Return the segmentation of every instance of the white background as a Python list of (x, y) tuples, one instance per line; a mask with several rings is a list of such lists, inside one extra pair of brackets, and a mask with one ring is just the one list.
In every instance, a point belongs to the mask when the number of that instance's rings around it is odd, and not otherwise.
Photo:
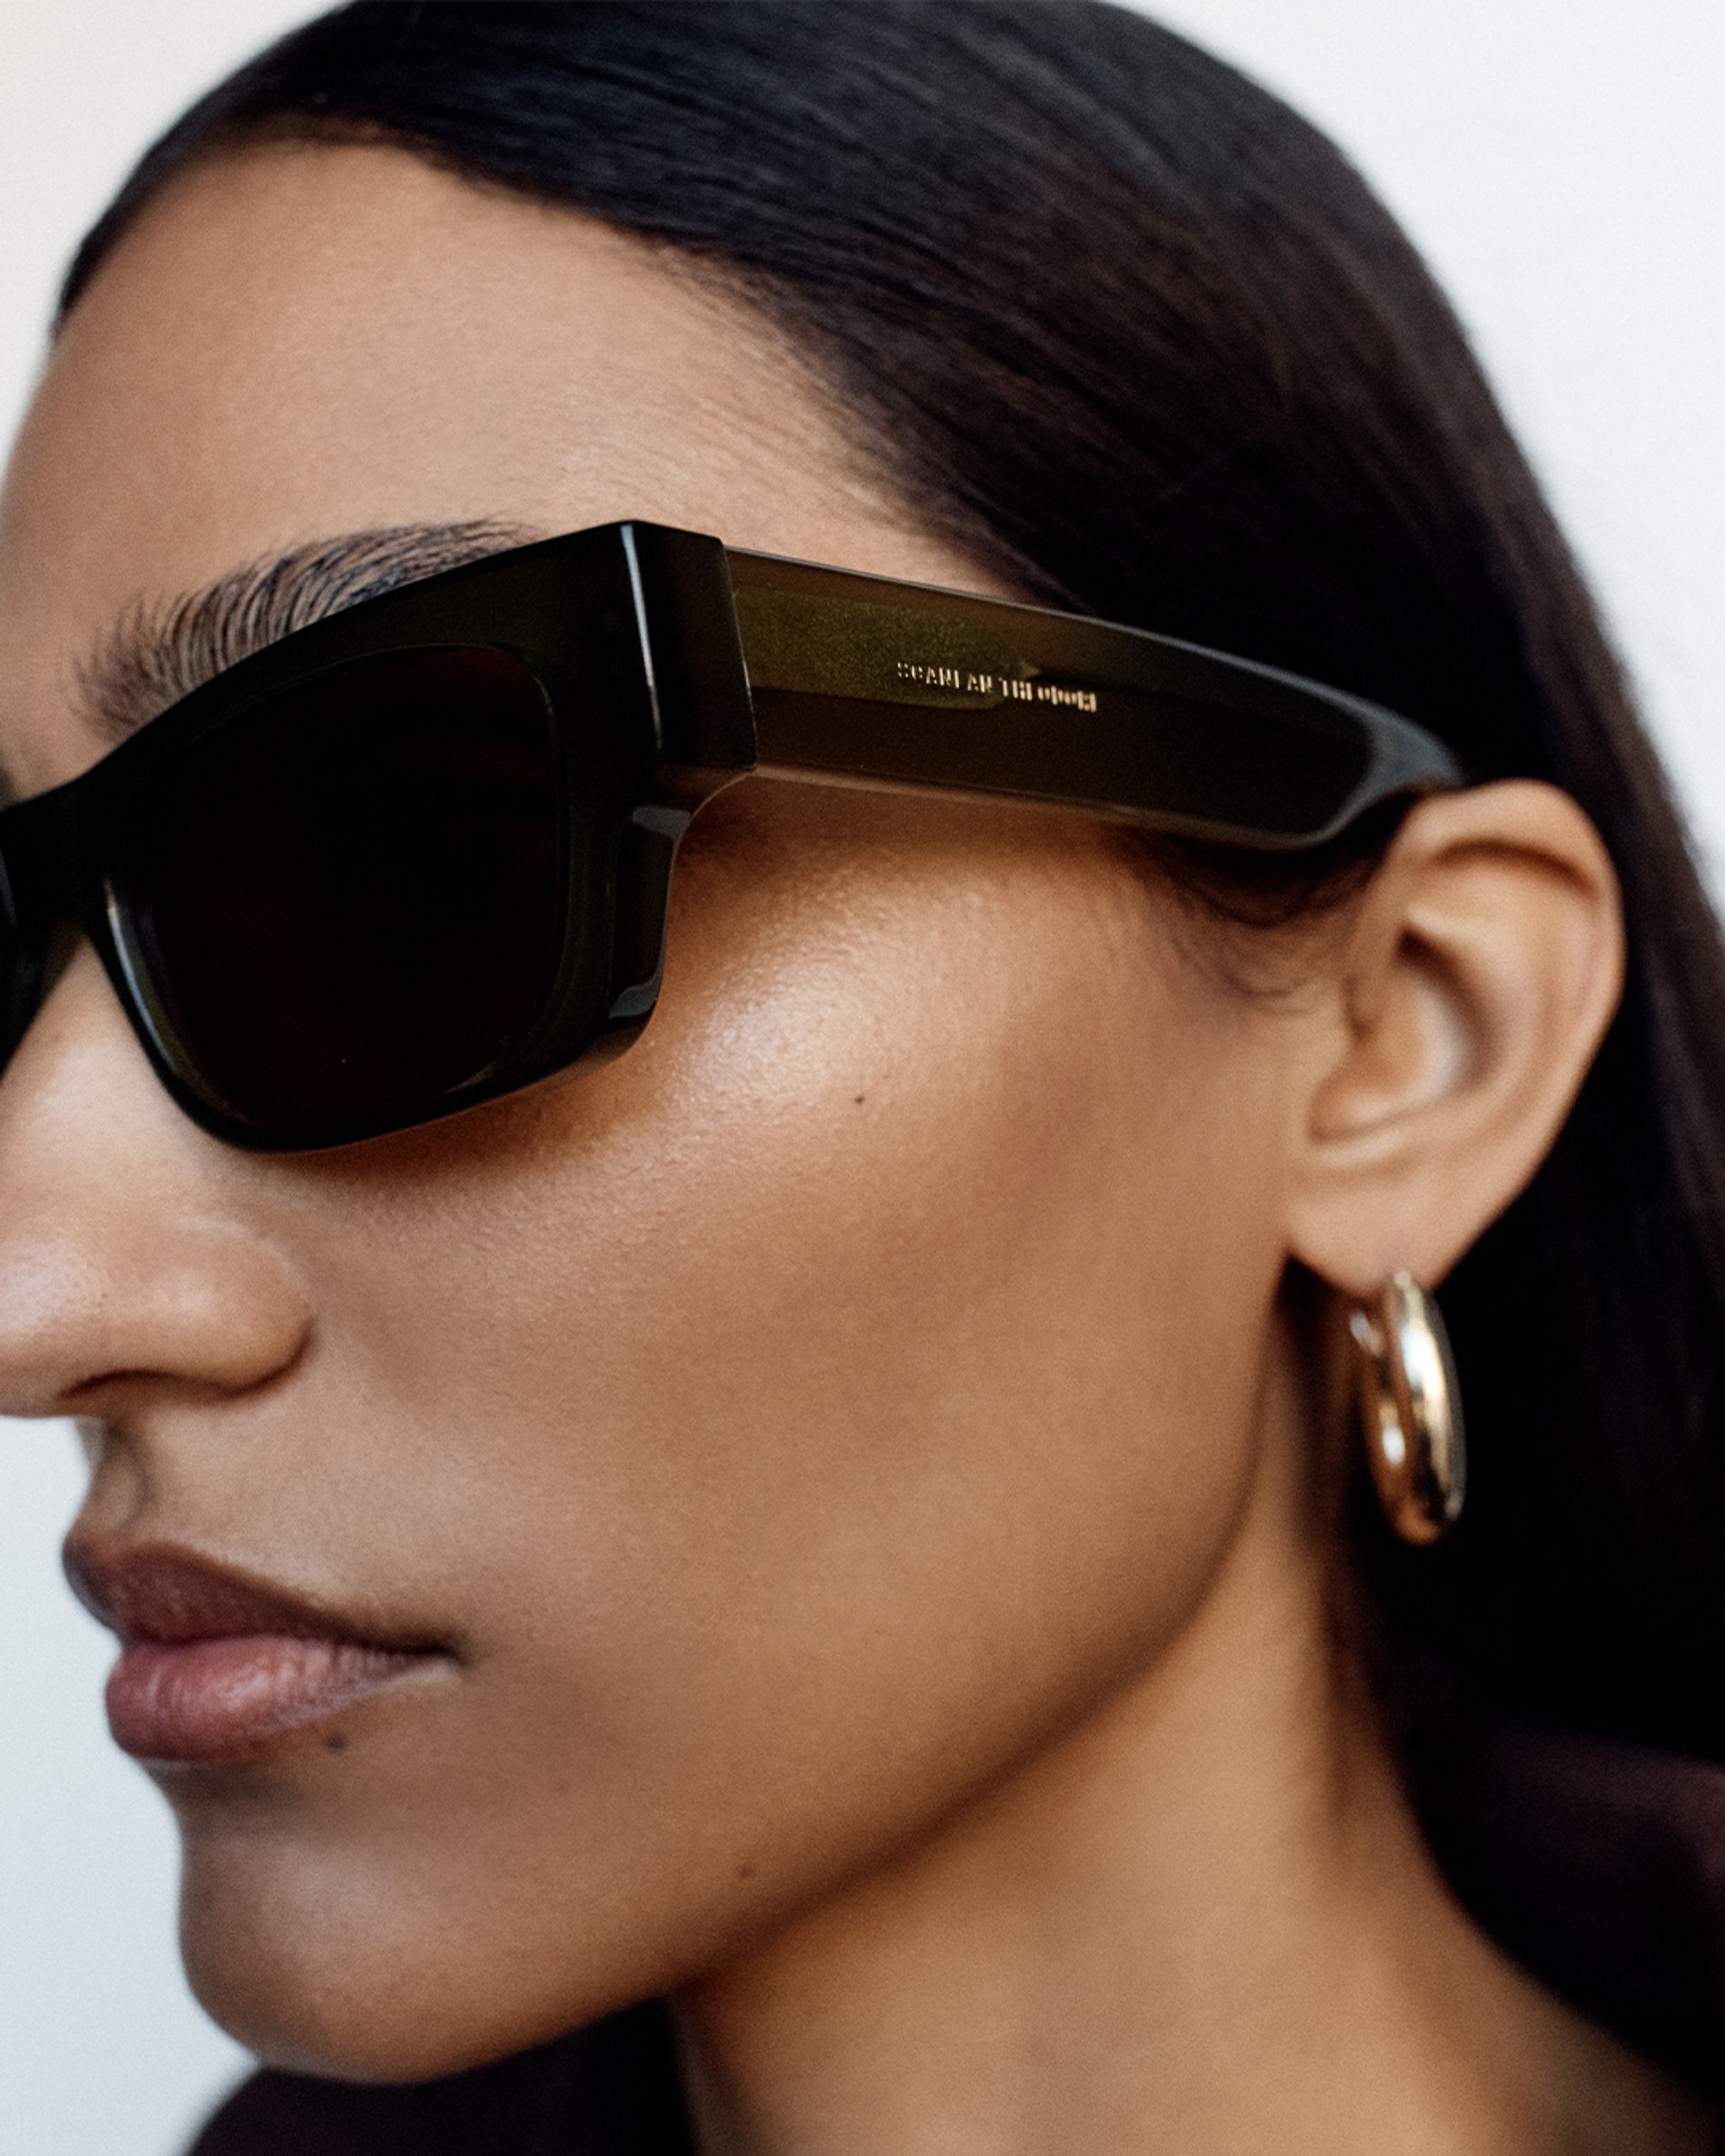
[[(1352, 151), (1426, 250), (1456, 300), (1594, 581), (1712, 865), (1725, 855), (1725, 433), (1716, 408), (1725, 324), (1725, 164), (1718, 116), (1725, 86), (1725, 8), (1712, 0), (1172, 0), (1155, 11), (1285, 92)], [(54, 1549), (79, 1489), (67, 1433), (14, 1424), (0, 1428), (11, 1459), (0, 1492), (0, 2148), (8, 2156), (172, 2156), (193, 2119), (244, 2062), (187, 1997), (172, 1953), (173, 1851), (165, 1811), (142, 1778), (107, 1748), (98, 1704), (107, 1650), (59, 1584)], [(135, 154), (193, 93), (306, 9), (264, 0), (7, 0), (0, 17), (0, 426), (9, 434), (33, 377), (56, 275)]]

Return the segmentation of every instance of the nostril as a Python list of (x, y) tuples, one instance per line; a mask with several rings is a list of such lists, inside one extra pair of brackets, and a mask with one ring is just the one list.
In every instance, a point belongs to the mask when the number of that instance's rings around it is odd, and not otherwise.
[(160, 1219), (116, 1196), (104, 1217), (86, 1203), (84, 1235), (0, 1231), (0, 1413), (24, 1417), (107, 1414), (144, 1395), (235, 1394), (275, 1381), (296, 1363), (309, 1333), (309, 1315), (289, 1270), (266, 1243), (217, 1221), (192, 1225)]

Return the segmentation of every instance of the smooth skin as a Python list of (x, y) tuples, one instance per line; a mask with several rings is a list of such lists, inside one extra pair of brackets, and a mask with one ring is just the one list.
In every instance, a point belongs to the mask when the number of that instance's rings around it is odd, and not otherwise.
[[(1127, 856), (1118, 834), (1055, 814), (745, 782), (698, 819), (676, 890), (664, 1002), (629, 1054), (423, 1131), (318, 1156), (248, 1158), (199, 1133), (158, 1089), (89, 953), (74, 962), (0, 1085), (0, 1410), (82, 1419), (95, 1466), (80, 1547), (200, 1552), (446, 1652), (426, 1681), (232, 1768), (159, 1770), (186, 1841), (185, 1953), (200, 1998), (266, 2057), (341, 2075), (413, 2078), (501, 2056), (658, 1990), (673, 1994), (707, 2156), (1393, 2156), (1702, 2149), (1706, 2124), (1687, 2097), (1507, 1963), (1449, 1898), (1415, 1831), (1340, 1635), (1327, 1500), (1346, 1409), (1291, 1277), (1363, 1295), (1399, 1265), (1435, 1283), (1529, 1178), (1558, 1128), (1618, 996), (1622, 941), (1613, 873), (1589, 823), (1548, 788), (1502, 784), (1422, 805), (1344, 913), (1241, 952)], [(485, 517), (549, 532), (635, 514), (805, 558), (988, 590), (988, 576), (927, 533), (773, 334), (650, 249), (575, 218), (468, 187), (393, 150), (272, 146), (182, 177), (119, 246), (59, 338), (0, 501), (0, 753), (26, 793), (76, 773), (103, 746), (78, 699), (79, 665), (119, 613), (301, 542), (370, 526)]]

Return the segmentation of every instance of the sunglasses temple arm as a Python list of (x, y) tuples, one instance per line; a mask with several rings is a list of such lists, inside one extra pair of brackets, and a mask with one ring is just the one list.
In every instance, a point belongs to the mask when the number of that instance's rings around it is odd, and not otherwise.
[(1290, 851), (1322, 844), (1380, 802), (1461, 785), (1458, 763), (1435, 737), (1380, 706), (1286, 674), (1153, 634), (1072, 616), (733, 552), (729, 555), (742, 648), (752, 698), (758, 770), (791, 778), (1027, 799), (1259, 850)]

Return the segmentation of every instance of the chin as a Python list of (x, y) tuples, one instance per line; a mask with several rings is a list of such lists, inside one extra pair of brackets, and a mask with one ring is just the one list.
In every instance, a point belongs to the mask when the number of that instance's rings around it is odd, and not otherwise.
[(321, 2076), (366, 2082), (409, 2082), (439, 2078), (507, 2056), (598, 2019), (656, 1988), (605, 1980), (604, 1955), (571, 1952), (552, 1970), (537, 1956), (509, 1953), (506, 1941), (487, 1933), (472, 1880), (452, 1881), (447, 1897), (428, 1890), (427, 1884), (291, 1848), (258, 1846), (254, 1837), (228, 1834), (217, 1844), (188, 1842), (182, 1898), (181, 1946), (191, 1989), (213, 2020), (268, 2065)]

